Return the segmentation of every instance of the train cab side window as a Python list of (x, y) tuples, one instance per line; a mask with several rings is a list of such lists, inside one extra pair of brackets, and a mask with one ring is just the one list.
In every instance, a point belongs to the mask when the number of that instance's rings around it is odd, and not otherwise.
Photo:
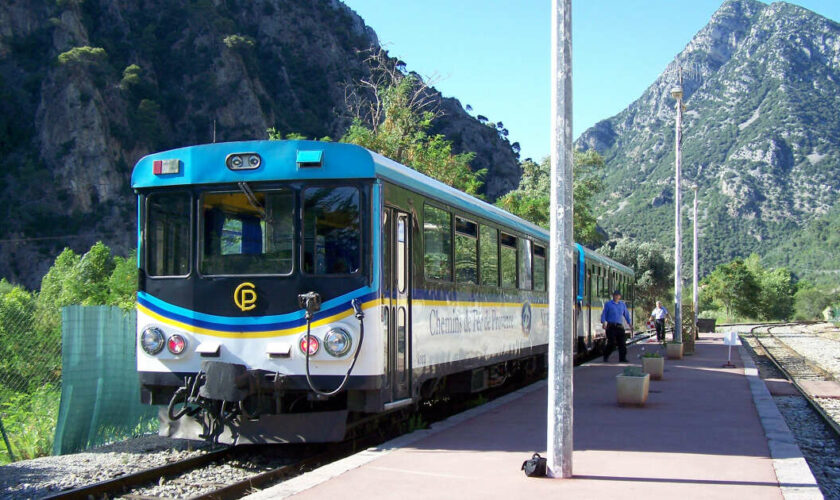
[(503, 288), (516, 288), (517, 284), (517, 237), (502, 233), (501, 236), (501, 279)]
[(451, 281), (451, 271), (450, 258), (452, 250), (451, 231), (451, 214), (441, 209), (428, 205), (424, 205), (424, 270), (426, 279)]
[(360, 194), (358, 188), (346, 186), (342, 187), (329, 187), (309, 188), (304, 191), (303, 216), (303, 271), (312, 274), (326, 274), (345, 275), (359, 272), (361, 265), (361, 235)]
[(191, 205), (191, 197), (189, 193), (159, 193), (149, 195), (147, 199), (147, 212), (145, 232), (145, 244), (146, 248), (145, 271), (150, 276), (186, 276), (190, 273)]
[(480, 225), (480, 239), (479, 243), (480, 249), (480, 277), (482, 285), (498, 287), (499, 283), (499, 266), (498, 247), (499, 243), (498, 230), (488, 226)]
[[(546, 291), (546, 253), (545, 248), (539, 245), (533, 245), (534, 261), (533, 260), (534, 267), (534, 290), (539, 291)], [(573, 293), (577, 294), (577, 290)], [(578, 275), (575, 272), (575, 277)]]
[(477, 224), (457, 216), (455, 219), (455, 266), (456, 282), (461, 283), (478, 284), (477, 252), (478, 250), (477, 246), (478, 228)]

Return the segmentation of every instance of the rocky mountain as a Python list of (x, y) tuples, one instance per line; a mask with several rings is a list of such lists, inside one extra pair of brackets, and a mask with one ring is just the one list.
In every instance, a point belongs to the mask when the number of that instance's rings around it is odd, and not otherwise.
[[(765, 256), (838, 205), (840, 178), (840, 25), (801, 7), (782, 2), (767, 5), (756, 0), (727, 0), (643, 95), (623, 111), (585, 131), (576, 143), (580, 149), (594, 148), (605, 156), (608, 169), (605, 193), (599, 203), (599, 223), (614, 236), (632, 236), (673, 246), (675, 101), (670, 94), (682, 67), (685, 107), (683, 132), (684, 224), (686, 265), (690, 265), (690, 209), (693, 197), (689, 184), (696, 183), (699, 189), (701, 236), (701, 274), (709, 273), (716, 264), (755, 252)], [(801, 274), (809, 270), (793, 268)]]
[[(35, 287), (57, 253), (66, 245), (81, 252), (100, 239), (123, 254), (135, 246), (135, 198), (129, 186), (130, 169), (141, 156), (153, 151), (213, 141), (266, 138), (268, 127), (313, 137), (340, 137), (350, 122), (344, 102), (346, 84), (367, 74), (364, 51), (378, 45), (377, 37), (358, 15), (337, 0), (5, 0), (0, 3), (0, 276)], [(457, 100), (438, 97), (446, 113), (433, 127), (453, 140), (455, 152), (474, 151), (473, 169), (487, 168), (485, 195), (491, 200), (517, 186), (520, 173), (516, 154), (498, 132), (470, 117)]]

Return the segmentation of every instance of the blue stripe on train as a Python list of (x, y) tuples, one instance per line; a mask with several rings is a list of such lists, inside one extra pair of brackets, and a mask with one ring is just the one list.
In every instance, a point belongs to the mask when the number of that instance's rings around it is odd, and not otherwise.
[[(238, 318), (212, 315), (189, 310), (163, 301), (144, 292), (138, 292), (138, 299), (139, 304), (164, 317), (196, 327), (221, 331), (242, 332), (280, 330), (291, 328), (305, 324), (304, 314), (302, 310), (281, 315), (249, 317), (242, 317)], [(368, 287), (364, 287), (324, 303), (322, 310), (315, 314), (314, 321), (340, 313), (350, 308), (350, 301), (355, 298), (359, 298), (363, 303), (378, 297), (378, 291), (373, 291)]]

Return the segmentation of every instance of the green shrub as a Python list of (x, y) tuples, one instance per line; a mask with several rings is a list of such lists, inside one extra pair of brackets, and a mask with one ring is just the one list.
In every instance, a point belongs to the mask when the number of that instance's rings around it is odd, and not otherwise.
[(646, 375), (639, 366), (628, 366), (623, 369), (622, 375), (629, 377), (643, 377)]
[(99, 63), (103, 61), (107, 58), (107, 53), (105, 49), (98, 47), (83, 46), (79, 47), (75, 47), (58, 55), (58, 63), (62, 65), (73, 64), (81, 64), (86, 65)]
[[(60, 401), (61, 392), (59, 388), (51, 385), (44, 385), (30, 394), (22, 393), (6, 393), (0, 403), (0, 414), (16, 459), (22, 460), (51, 455)], [(7, 451), (3, 445), (0, 455), (0, 464), (10, 461)]]
[(233, 50), (238, 50), (251, 49), (256, 45), (256, 41), (251, 37), (238, 34), (234, 34), (223, 37), (223, 42), (227, 47)]
[(794, 297), (794, 318), (797, 320), (822, 320), (824, 311), (834, 303), (838, 298), (838, 294), (831, 291), (817, 288), (809, 284), (802, 284)]

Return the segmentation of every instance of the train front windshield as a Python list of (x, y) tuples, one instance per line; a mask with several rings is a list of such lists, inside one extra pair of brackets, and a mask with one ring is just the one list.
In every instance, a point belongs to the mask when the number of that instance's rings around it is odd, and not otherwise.
[[(146, 271), (149, 276), (186, 276), (190, 274), (190, 248), (198, 248), (197, 267), (201, 276), (264, 275), (292, 275), (298, 268), (308, 275), (355, 275), (362, 270), (362, 225), (360, 188), (353, 186), (311, 186), (300, 189), (284, 188), (259, 189), (242, 183), (237, 189), (220, 189), (201, 192), (177, 192), (153, 193), (147, 196), (146, 235)], [(197, 223), (198, 246), (194, 247), (190, 241), (192, 219)], [(192, 207), (197, 205), (198, 213), (193, 215)], [(302, 235), (302, 241), (298, 242), (297, 234)]]

